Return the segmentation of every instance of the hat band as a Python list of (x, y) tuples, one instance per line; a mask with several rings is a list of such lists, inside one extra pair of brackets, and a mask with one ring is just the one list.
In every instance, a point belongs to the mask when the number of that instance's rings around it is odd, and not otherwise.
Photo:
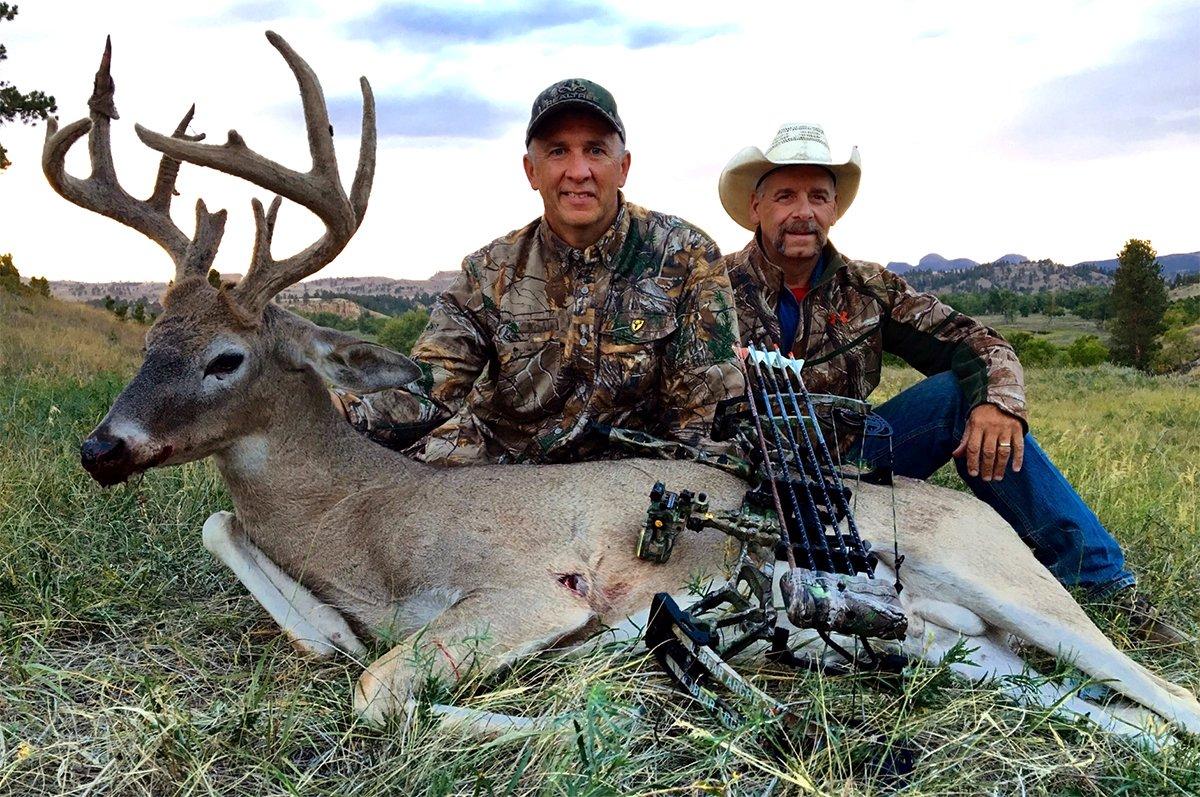
[(836, 189), (837, 183), (837, 175), (829, 168), (820, 164), (780, 164), (762, 175), (755, 184), (754, 191), (757, 192), (767, 177), (780, 169), (792, 166), (811, 166), (822, 169), (831, 177)]

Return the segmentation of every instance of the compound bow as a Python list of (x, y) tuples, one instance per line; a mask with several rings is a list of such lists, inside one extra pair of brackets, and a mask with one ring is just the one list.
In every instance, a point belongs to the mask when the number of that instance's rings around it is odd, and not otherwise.
[[(792, 721), (786, 706), (744, 680), (729, 664), (729, 659), (757, 642), (767, 643), (768, 658), (791, 666), (844, 672), (852, 665), (897, 673), (904, 664), (902, 656), (877, 654), (868, 640), (903, 640), (908, 623), (899, 603), (901, 557), (896, 558), (897, 580), (888, 584), (875, 577), (876, 555), (859, 532), (842, 468), (831, 453), (816, 406), (825, 407), (840, 459), (837, 426), (850, 426), (858, 439), (875, 436), (890, 438), (890, 427), (862, 401), (809, 394), (800, 372), (804, 362), (751, 346), (737, 351), (747, 378), (746, 397), (721, 403), (713, 426), (715, 440), (737, 440), (752, 453), (757, 471), (738, 511), (711, 512), (705, 493), (670, 492), (663, 483), (655, 483), (636, 555), (649, 561), (667, 562), (677, 536), (685, 529), (717, 528), (735, 540), (739, 551), (729, 579), (684, 609), (666, 592), (654, 596), (645, 641), (669, 676), (731, 729), (740, 725), (751, 712)], [(788, 645), (790, 631), (782, 625), (771, 591), (777, 562), (787, 562), (780, 581), (785, 616), (796, 628), (811, 629), (846, 661), (841, 667), (797, 655)], [(866, 657), (862, 661), (832, 638), (831, 633), (857, 638)], [(864, 475), (860, 466), (855, 478), (891, 484), (890, 468)]]

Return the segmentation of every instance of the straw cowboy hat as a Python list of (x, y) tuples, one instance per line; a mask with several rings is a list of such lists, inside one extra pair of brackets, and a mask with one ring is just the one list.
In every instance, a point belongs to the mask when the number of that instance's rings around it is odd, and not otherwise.
[(732, 158), (721, 173), (719, 181), (719, 195), (724, 209), (738, 224), (751, 231), (757, 229), (750, 217), (750, 197), (764, 176), (778, 167), (793, 165), (814, 165), (824, 167), (833, 174), (835, 180), (839, 220), (856, 197), (861, 175), (861, 165), (857, 147), (853, 148), (847, 162), (839, 164), (833, 162), (829, 145), (823, 128), (817, 125), (794, 123), (781, 126), (766, 153), (754, 146), (743, 149)]

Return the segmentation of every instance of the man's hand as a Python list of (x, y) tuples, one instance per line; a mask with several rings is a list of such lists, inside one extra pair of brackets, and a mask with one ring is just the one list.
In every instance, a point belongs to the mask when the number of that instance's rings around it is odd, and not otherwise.
[(1021, 421), (990, 404), (981, 404), (971, 411), (960, 445), (951, 453), (955, 457), (966, 456), (964, 463), (970, 476), (979, 476), (985, 481), (1002, 480), (1011, 457), (1013, 472), (1019, 472), (1022, 466), (1024, 429)]

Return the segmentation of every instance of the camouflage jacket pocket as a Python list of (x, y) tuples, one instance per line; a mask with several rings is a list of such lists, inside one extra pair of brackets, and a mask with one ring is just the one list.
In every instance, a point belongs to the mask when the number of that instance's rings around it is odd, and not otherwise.
[(677, 321), (671, 314), (636, 312), (629, 313), (618, 312), (603, 325), (600, 339), (601, 369), (597, 376), (598, 387), (609, 391), (615, 405), (635, 406), (629, 402), (647, 402), (641, 405), (643, 411), (651, 411), (657, 396), (661, 369), (668, 338), (676, 332)]
[(560, 329), (565, 328), (565, 321), (554, 313), (537, 313), (533, 314), (514, 315), (500, 322), (494, 342), (501, 363), (514, 359), (525, 359), (539, 352), (560, 336)]
[(656, 346), (665, 338), (674, 332), (677, 327), (677, 321), (673, 315), (659, 312), (629, 311), (622, 310), (606, 321), (602, 331), (602, 345), (606, 351), (618, 353)]

